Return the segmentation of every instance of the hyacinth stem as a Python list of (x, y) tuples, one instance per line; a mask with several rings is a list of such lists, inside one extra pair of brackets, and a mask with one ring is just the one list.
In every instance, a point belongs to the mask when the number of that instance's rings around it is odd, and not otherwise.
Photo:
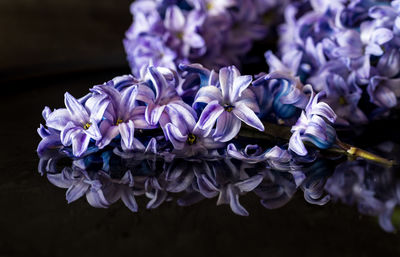
[[(291, 136), (290, 127), (269, 123), (263, 122), (265, 130), (261, 132), (254, 129), (248, 126), (244, 126), (239, 133), (239, 136), (250, 138), (265, 140), (274, 141), (289, 141)], [(326, 149), (327, 151), (332, 152), (344, 154), (354, 158), (360, 158), (378, 163), (387, 166), (391, 166), (396, 165), (396, 162), (392, 160), (389, 160), (362, 149), (356, 147), (343, 142), (337, 139), (335, 146), (329, 149)], [(313, 147), (312, 144), (306, 144)]]
[(341, 142), (338, 138), (336, 142), (336, 143), (339, 148), (345, 151), (347, 155), (355, 157), (359, 157), (368, 160), (382, 164), (388, 166), (392, 166), (396, 164), (397, 163), (393, 160), (389, 160), (369, 152), (351, 145)]

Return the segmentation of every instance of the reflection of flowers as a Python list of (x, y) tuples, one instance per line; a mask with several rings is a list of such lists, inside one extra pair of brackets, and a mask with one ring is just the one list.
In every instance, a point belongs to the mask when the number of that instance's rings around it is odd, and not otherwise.
[[(178, 195), (177, 203), (182, 206), (190, 205), (205, 199), (217, 198), (217, 205), (228, 204), (235, 214), (245, 216), (250, 214), (239, 201), (239, 197), (253, 191), (260, 199), (260, 203), (267, 209), (276, 209), (288, 203), (299, 189), (304, 192), (304, 199), (309, 203), (317, 205), (325, 205), (330, 199), (339, 200), (346, 204), (357, 204), (360, 212), (367, 215), (378, 216), (380, 225), (387, 231), (393, 231), (394, 227), (391, 220), (394, 211), (399, 202), (400, 183), (395, 179), (393, 172), (389, 170), (383, 171), (378, 167), (357, 162), (346, 162), (337, 166), (332, 176), (329, 162), (319, 161), (303, 166), (294, 159), (289, 158), (279, 165), (280, 156), (287, 155), (287, 151), (274, 148), (263, 153), (257, 146), (249, 146), (245, 151), (238, 151), (232, 144), (230, 147), (231, 157), (223, 156), (207, 159), (192, 158), (186, 159), (169, 156), (165, 158), (157, 152), (156, 140), (152, 139), (148, 144), (146, 152), (110, 150), (73, 160), (72, 165), (60, 169), (60, 162), (65, 156), (54, 151), (44, 154), (39, 163), (40, 174), (46, 174), (49, 181), (58, 187), (67, 189), (66, 198), (69, 204), (84, 196), (93, 207), (106, 208), (120, 199), (131, 211), (135, 212), (139, 209), (135, 199), (140, 196), (149, 199), (145, 207), (152, 209), (158, 208), (164, 203), (174, 199), (174, 194)], [(254, 156), (250, 150), (255, 150)]]
[(379, 223), (384, 230), (391, 232), (395, 230), (391, 220), (395, 206), (399, 204), (400, 198), (399, 191), (400, 185), (393, 177), (393, 173), (388, 170), (382, 170), (380, 166), (377, 171), (373, 171), (374, 167), (371, 167), (371, 170), (365, 168), (361, 163), (355, 161), (353, 162), (347, 162), (337, 166), (334, 173), (327, 181), (325, 188), (332, 196), (334, 200), (339, 200), (346, 204), (351, 205), (356, 204), (360, 212), (364, 214), (379, 217)]

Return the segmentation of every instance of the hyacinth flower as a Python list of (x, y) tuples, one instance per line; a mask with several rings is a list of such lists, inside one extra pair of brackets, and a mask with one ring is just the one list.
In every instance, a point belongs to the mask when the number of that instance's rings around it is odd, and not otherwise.
[(326, 103), (320, 102), (319, 98), (323, 95), (321, 93), (315, 94), (310, 86), (306, 84), (305, 89), (310, 91), (311, 95), (308, 103), (305, 109), (296, 123), (291, 129), (292, 135), (289, 141), (289, 149), (301, 156), (305, 156), (308, 153), (304, 145), (303, 141), (308, 141), (321, 149), (326, 149), (332, 146), (336, 141), (336, 132), (334, 128), (326, 122), (335, 123), (336, 115), (330, 107)]
[(100, 97), (106, 96), (109, 100), (109, 104), (104, 114), (104, 119), (100, 125), (100, 131), (103, 136), (96, 144), (100, 149), (106, 146), (115, 138), (119, 135), (121, 136), (121, 145), (123, 149), (131, 150), (134, 149), (144, 149), (143, 144), (137, 139), (134, 136), (135, 129), (147, 129), (151, 128), (146, 121), (144, 115), (146, 106), (137, 106), (135, 102), (138, 91), (137, 86), (131, 86), (124, 89), (121, 92), (114, 88), (106, 85), (103, 86), (95, 86), (91, 91), (98, 93)]
[(132, 73), (137, 76), (141, 76), (147, 68), (151, 66), (162, 67), (170, 68), (175, 70), (176, 68), (175, 62), (177, 58), (177, 53), (167, 46), (164, 43), (160, 38), (153, 35), (148, 35), (142, 36), (134, 40), (124, 40), (124, 45), (125, 49), (128, 54), (128, 60), (131, 65), (132, 69)]
[(242, 120), (248, 125), (262, 131), (265, 129), (262, 123), (255, 113), (260, 111), (254, 94), (251, 90), (247, 88), (250, 84), (252, 80), (252, 76), (241, 76), (238, 70), (233, 66), (222, 68), (219, 72), (219, 88), (215, 85), (210, 85), (200, 88), (195, 98), (194, 105), (199, 102), (207, 104), (200, 116), (197, 128), (206, 131), (205, 135), (209, 135), (216, 122), (216, 128), (213, 136), (216, 141), (227, 142), (237, 135), (240, 129)]
[(95, 98), (90, 98), (86, 101), (85, 106), (68, 93), (65, 93), (65, 104), (67, 108), (58, 109), (48, 115), (46, 121), (46, 126), (60, 132), (61, 143), (65, 146), (72, 146), (73, 155), (78, 157), (85, 153), (87, 149), (91, 139), (96, 140), (101, 140), (102, 135), (98, 126), (103, 117), (103, 114), (108, 105), (108, 101), (105, 97)]
[(209, 154), (209, 150), (220, 149), (226, 144), (214, 140), (211, 135), (206, 135), (206, 131), (199, 129), (198, 128), (196, 123), (192, 122), (193, 123), (187, 124), (187, 129), (184, 131), (180, 130), (175, 124), (169, 123), (165, 126), (165, 132), (167, 137), (174, 147), (174, 152), (182, 156), (189, 157), (196, 156), (206, 156)]
[(199, 26), (201, 26), (204, 21), (205, 17), (203, 12), (195, 10), (189, 12), (186, 17), (178, 6), (174, 5), (166, 8), (164, 23), (165, 27), (169, 33), (166, 34), (169, 40), (173, 46), (179, 47), (181, 52), (183, 56), (189, 56), (191, 48), (199, 49), (204, 48), (205, 44), (204, 40), (201, 35), (197, 33)]
[[(157, 126), (159, 123), (164, 130), (166, 124), (171, 122), (178, 126), (181, 131), (185, 131), (187, 124), (195, 122), (197, 115), (193, 109), (189, 105), (185, 103), (177, 93), (176, 88), (178, 81), (175, 81), (171, 84), (160, 70), (154, 67), (150, 67), (148, 70), (148, 76), (150, 77), (151, 85), (154, 89), (154, 92), (151, 87), (146, 85), (140, 85), (138, 89), (139, 93), (136, 99), (142, 101), (147, 104), (145, 111), (145, 119), (150, 126)], [(166, 70), (170, 72), (172, 71)]]
[[(41, 156), (45, 153), (46, 150), (60, 147), (62, 144), (60, 138), (60, 132), (51, 128), (46, 129), (41, 123), (40, 126), (37, 130), (38, 133), (42, 139), (37, 148), (37, 151), (40, 157)], [(42, 113), (44, 120), (47, 120), (49, 115), (50, 115), (51, 111), (49, 107), (45, 107)]]

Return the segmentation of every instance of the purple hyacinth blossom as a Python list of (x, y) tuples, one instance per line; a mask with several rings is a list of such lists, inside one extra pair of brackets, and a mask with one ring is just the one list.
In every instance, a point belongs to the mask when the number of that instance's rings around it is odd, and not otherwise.
[(199, 102), (207, 103), (199, 119), (197, 126), (200, 129), (206, 131), (205, 135), (209, 135), (216, 121), (216, 129), (213, 135), (216, 141), (227, 142), (237, 135), (240, 129), (242, 120), (248, 125), (257, 129), (263, 131), (264, 127), (260, 119), (256, 116), (255, 112), (259, 112), (259, 108), (254, 94), (251, 90), (247, 88), (250, 84), (252, 80), (252, 76), (241, 76), (238, 70), (233, 66), (222, 68), (219, 73), (219, 87), (212, 85), (200, 88), (197, 94), (193, 105)]
[[(154, 88), (155, 92), (147, 85), (139, 85), (137, 99), (147, 104), (145, 112), (145, 119), (150, 126), (155, 126), (160, 124), (163, 129), (167, 123), (171, 122), (179, 127), (180, 131), (185, 131), (188, 124), (194, 123), (197, 115), (193, 109), (189, 105), (185, 103), (177, 93), (176, 88), (178, 84), (178, 80), (167, 81), (167, 76), (175, 77), (175, 73), (169, 70), (158, 69), (154, 67), (150, 67), (148, 70), (148, 75)], [(165, 71), (165, 74), (161, 73)]]
[(205, 131), (197, 128), (194, 122), (187, 125), (186, 132), (181, 130), (175, 125), (169, 122), (165, 127), (166, 137), (170, 140), (174, 147), (174, 151), (178, 154), (186, 157), (190, 157), (198, 155), (201, 156), (207, 156), (210, 150), (222, 148), (225, 144), (214, 140), (211, 135), (206, 135)]
[(322, 93), (314, 94), (314, 93), (310, 85), (306, 85), (304, 89), (312, 91), (309, 102), (296, 123), (291, 129), (292, 135), (289, 142), (289, 149), (296, 153), (297, 155), (304, 156), (308, 153), (304, 145), (303, 141), (309, 141), (318, 147), (323, 149), (328, 148), (336, 141), (336, 132), (325, 120), (325, 119), (334, 124), (336, 117), (334, 111), (330, 108), (328, 104), (318, 101)]
[(61, 131), (60, 137), (63, 145), (68, 146), (72, 145), (73, 155), (78, 157), (85, 153), (91, 139), (96, 140), (100, 140), (102, 136), (99, 129), (98, 124), (103, 117), (103, 114), (108, 105), (108, 100), (104, 97), (96, 98), (90, 98), (86, 101), (85, 106), (67, 92), (65, 95), (65, 104), (67, 108), (58, 109), (48, 115), (46, 122), (47, 127), (60, 131)]
[(175, 60), (177, 59), (177, 53), (165, 45), (165, 44), (161, 38), (151, 35), (143, 35), (134, 40), (125, 39), (123, 43), (126, 51), (128, 55), (128, 60), (132, 69), (132, 73), (136, 76), (141, 77), (148, 67), (153, 66), (160, 67), (164, 67), (176, 70)]
[(113, 139), (119, 135), (121, 136), (121, 144), (123, 149), (131, 150), (134, 149), (144, 149), (143, 145), (139, 140), (134, 137), (134, 133), (135, 129), (144, 129), (151, 128), (145, 120), (144, 115), (146, 106), (136, 106), (136, 97), (138, 93), (138, 89), (137, 86), (131, 86), (124, 89), (121, 92), (112, 87), (104, 85), (105, 86), (95, 86), (91, 91), (98, 93), (100, 97), (106, 96), (109, 100), (109, 104), (104, 114), (105, 119), (100, 123), (100, 131), (103, 136), (96, 144), (100, 149), (103, 148), (110, 143)]
[[(60, 132), (51, 128), (45, 128), (41, 123), (40, 126), (37, 130), (38, 133), (42, 139), (37, 148), (37, 151), (40, 157), (47, 149), (59, 148), (58, 147), (62, 146), (62, 144), (60, 138)], [(42, 113), (44, 120), (47, 120), (49, 115), (51, 114), (51, 111), (49, 107), (45, 107)]]
[(367, 87), (367, 91), (370, 97), (370, 101), (380, 107), (387, 108), (391, 108), (397, 106), (397, 97), (400, 97), (400, 93), (399, 86), (400, 80), (399, 78), (395, 79), (391, 79), (386, 77), (378, 76), (374, 76), (370, 79), (370, 83)]
[(164, 25), (170, 34), (171, 38), (168, 39), (171, 45), (177, 47), (181, 52), (183, 56), (188, 57), (192, 48), (196, 49), (205, 48), (205, 42), (201, 35), (197, 31), (199, 26), (201, 26), (204, 21), (205, 17), (203, 12), (196, 10), (191, 11), (185, 16), (181, 9), (178, 6), (174, 5), (167, 8), (165, 15)]

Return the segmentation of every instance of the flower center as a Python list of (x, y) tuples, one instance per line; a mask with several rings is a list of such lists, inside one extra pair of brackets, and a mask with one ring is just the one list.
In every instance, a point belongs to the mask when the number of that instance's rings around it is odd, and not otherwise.
[(93, 123), (88, 122), (83, 126), (84, 130), (88, 130), (92, 124)]
[(176, 36), (179, 38), (177, 39), (183, 40), (184, 35), (183, 32), (178, 32)]
[(197, 139), (198, 138), (194, 135), (190, 133), (188, 136), (187, 141), (188, 144), (191, 145), (195, 144)]
[(118, 125), (124, 122), (123, 121), (123, 120), (118, 118), (116, 122), (116, 125)]
[(213, 4), (210, 2), (209, 1), (206, 5), (206, 9), (209, 10), (213, 9)]
[(225, 111), (230, 112), (234, 109), (234, 106), (232, 105), (226, 104), (222, 107), (224, 107)]
[(339, 99), (339, 103), (340, 105), (344, 105), (348, 104), (346, 100), (343, 96), (340, 96)]

